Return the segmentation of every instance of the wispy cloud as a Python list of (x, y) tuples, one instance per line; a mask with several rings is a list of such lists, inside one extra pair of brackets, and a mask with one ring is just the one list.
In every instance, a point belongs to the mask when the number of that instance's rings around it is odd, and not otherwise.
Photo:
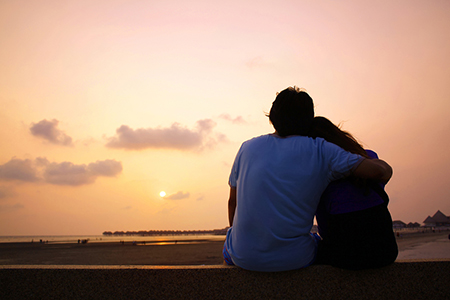
[(54, 162), (50, 162), (45, 158), (40, 157), (33, 160), (28, 159), (22, 160), (13, 158), (8, 162), (0, 166), (0, 180), (34, 182), (41, 181), (56, 185), (63, 185), (78, 186), (95, 182), (96, 178), (100, 176), (112, 177), (122, 173), (122, 163), (114, 160), (108, 160), (98, 161), (88, 164), (75, 164), (71, 162), (64, 162), (58, 163)]
[(3, 199), (5, 199), (13, 195), (15, 193), (8, 187), (0, 187), (0, 200)]
[(165, 199), (174, 200), (178, 200), (185, 199), (190, 197), (190, 193), (188, 192), (178, 191), (178, 192), (164, 197)]
[(30, 131), (34, 136), (45, 139), (51, 143), (66, 146), (72, 146), (72, 138), (59, 129), (57, 128), (59, 121), (55, 119), (49, 121), (45, 119), (33, 124), (30, 128)]
[(143, 128), (133, 129), (126, 125), (123, 125), (116, 130), (116, 136), (109, 138), (106, 146), (112, 148), (116, 148), (128, 150), (141, 150), (151, 148), (159, 148), (183, 150), (201, 150), (205, 148), (209, 148), (227, 138), (222, 134), (213, 134), (213, 128), (217, 125), (212, 119), (204, 119), (196, 122), (194, 129), (190, 129), (174, 122), (170, 127)]
[(93, 163), (90, 163), (87, 167), (87, 171), (93, 175), (96, 176), (102, 176), (111, 177), (115, 176), (121, 172), (123, 168), (121, 163), (114, 160), (104, 160), (102, 161), (97, 161)]
[(242, 116), (238, 116), (234, 118), (233, 118), (228, 114), (222, 114), (218, 117), (224, 120), (232, 122), (234, 124), (248, 124), (248, 123)]
[(253, 69), (265, 66), (267, 64), (264, 59), (260, 56), (259, 56), (252, 58), (246, 61), (245, 64), (249, 69)]
[(24, 204), (23, 206), (21, 203), (18, 203), (14, 204), (8, 204), (0, 205), (0, 212), (10, 212), (19, 210), (24, 208)]

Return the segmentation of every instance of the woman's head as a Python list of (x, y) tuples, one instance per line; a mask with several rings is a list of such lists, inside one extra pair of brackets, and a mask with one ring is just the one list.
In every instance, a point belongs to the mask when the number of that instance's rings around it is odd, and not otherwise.
[(318, 116), (314, 118), (308, 134), (308, 136), (315, 138), (320, 137), (324, 139), (329, 142), (339, 146), (345, 150), (352, 153), (359, 154), (365, 157), (369, 157), (368, 156), (363, 148), (350, 133), (342, 130), (337, 126), (335, 125), (329, 120), (327, 118)]
[(307, 135), (309, 129), (314, 118), (314, 107), (312, 98), (304, 91), (302, 91), (296, 87), (290, 87), (277, 94), (277, 96), (273, 104), (269, 114), (269, 118), (279, 136), (300, 135)]

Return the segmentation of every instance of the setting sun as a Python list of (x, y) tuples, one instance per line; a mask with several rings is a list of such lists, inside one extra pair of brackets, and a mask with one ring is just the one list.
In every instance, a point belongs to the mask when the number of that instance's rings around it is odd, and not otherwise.
[(161, 191), (159, 194), (161, 198), (162, 197), (166, 196), (166, 192), (165, 191)]

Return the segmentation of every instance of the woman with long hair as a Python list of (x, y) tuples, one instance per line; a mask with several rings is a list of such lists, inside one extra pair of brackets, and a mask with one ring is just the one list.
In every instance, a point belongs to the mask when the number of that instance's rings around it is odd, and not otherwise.
[[(387, 207), (389, 199), (383, 188), (387, 182), (382, 183), (350, 176), (330, 183), (322, 194), (316, 214), (319, 231), (322, 240), (319, 245), (316, 263), (321, 264), (327, 264), (346, 269), (364, 269), (382, 267), (394, 262), (398, 254), (398, 250), (392, 227), (392, 219)], [(346, 151), (368, 158), (378, 158), (375, 152), (364, 149), (351, 134), (342, 130), (324, 117), (315, 117), (308, 134), (312, 138), (320, 137), (339, 146)]]

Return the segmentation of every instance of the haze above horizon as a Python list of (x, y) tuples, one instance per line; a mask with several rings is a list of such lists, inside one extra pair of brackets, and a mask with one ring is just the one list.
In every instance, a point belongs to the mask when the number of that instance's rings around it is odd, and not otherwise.
[(449, 141), (444, 137), (450, 133), (448, 84), (450, 77), (450, 1), (383, 1), (216, 1), (125, 1), (121, 0), (29, 1), (0, 1), (0, 66), (0, 137), (3, 142), (0, 152), (0, 235), (48, 235), (95, 234), (105, 230), (177, 229), (220, 228), (227, 226), (228, 177), (232, 163), (241, 143), (247, 139), (274, 131), (263, 113), (268, 112), (277, 92), (294, 85), (305, 88), (315, 101), (316, 115), (325, 116), (356, 136), (367, 148), (375, 151), (394, 167), (394, 176), (387, 186), (392, 219), (418, 223), (438, 210), (450, 215), (448, 180), (450, 174)]

